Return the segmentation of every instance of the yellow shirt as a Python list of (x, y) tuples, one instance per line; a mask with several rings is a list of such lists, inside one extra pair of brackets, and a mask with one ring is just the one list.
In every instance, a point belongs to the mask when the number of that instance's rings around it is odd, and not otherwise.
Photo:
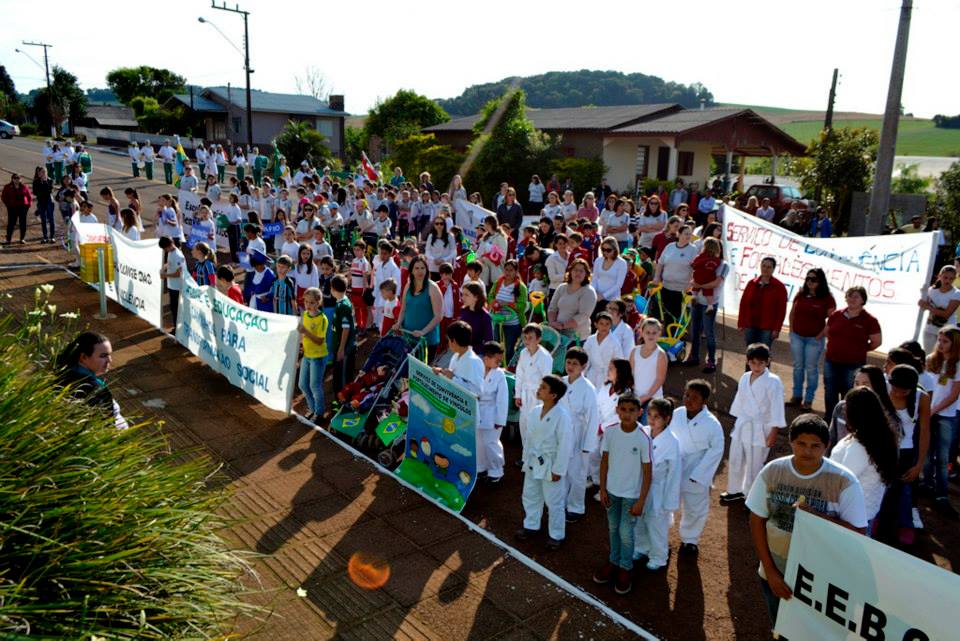
[(321, 312), (316, 316), (312, 316), (307, 312), (303, 312), (302, 319), (304, 326), (310, 333), (323, 339), (323, 343), (319, 344), (315, 342), (307, 336), (303, 335), (302, 340), (304, 357), (309, 358), (325, 358), (328, 354), (328, 348), (326, 340), (329, 322), (325, 314)]

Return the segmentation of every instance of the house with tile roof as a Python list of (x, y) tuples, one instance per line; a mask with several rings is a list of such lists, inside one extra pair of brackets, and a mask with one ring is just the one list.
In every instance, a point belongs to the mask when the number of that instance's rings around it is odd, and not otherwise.
[[(332, 95), (326, 103), (308, 95), (286, 94), (251, 90), (252, 127), (254, 144), (262, 148), (269, 147), (273, 139), (290, 120), (308, 123), (315, 129), (325, 136), (327, 143), (334, 155), (343, 158), (344, 122), (348, 114), (344, 110), (344, 100), (342, 95)], [(242, 87), (206, 87), (192, 94), (176, 94), (168, 100), (193, 111), (204, 124), (203, 139), (227, 145), (240, 144), (246, 142), (246, 93)]]

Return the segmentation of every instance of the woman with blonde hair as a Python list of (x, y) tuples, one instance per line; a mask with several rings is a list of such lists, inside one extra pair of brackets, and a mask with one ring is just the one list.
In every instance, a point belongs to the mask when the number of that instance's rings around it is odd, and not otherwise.
[(957, 407), (960, 396), (960, 330), (957, 326), (949, 325), (939, 330), (935, 350), (927, 359), (927, 370), (938, 377), (931, 398), (930, 445), (929, 452), (923, 475), (925, 486), (933, 491), (936, 509), (943, 514), (953, 517), (957, 517), (957, 513), (948, 500), (948, 468), (952, 444), (957, 432)]

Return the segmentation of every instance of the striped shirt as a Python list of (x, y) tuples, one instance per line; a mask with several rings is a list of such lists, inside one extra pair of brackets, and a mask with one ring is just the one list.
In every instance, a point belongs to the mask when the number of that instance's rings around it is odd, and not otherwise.
[(215, 264), (211, 260), (207, 259), (202, 261), (198, 261), (195, 266), (193, 277), (196, 283), (202, 286), (206, 285), (211, 286), (216, 286), (216, 273), (217, 269)]
[(295, 315), (296, 289), (296, 285), (294, 280), (289, 276), (282, 278), (277, 278), (271, 287), (271, 291), (273, 299), (273, 311), (278, 314)]

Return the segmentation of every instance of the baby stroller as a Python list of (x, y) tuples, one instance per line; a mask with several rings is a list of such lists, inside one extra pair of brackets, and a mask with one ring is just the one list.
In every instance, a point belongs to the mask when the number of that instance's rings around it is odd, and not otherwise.
[[(565, 374), (565, 357), (567, 349), (571, 346), (579, 344), (579, 340), (565, 336), (544, 322), (540, 325), (542, 333), (540, 345), (550, 353), (554, 360), (553, 367), (553, 372), (560, 375)], [(507, 368), (511, 372), (515, 371), (523, 348), (522, 337), (517, 342), (514, 354)]]
[(402, 454), (404, 442), (401, 437), (406, 431), (406, 417), (405, 404), (402, 397), (408, 374), (408, 357), (412, 354), (425, 361), (427, 349), (425, 338), (413, 336), (410, 332), (402, 332), (381, 337), (362, 366), (360, 375), (339, 394), (341, 405), (337, 413), (331, 420), (331, 429), (356, 447), (374, 456), (386, 467), (394, 465)]

